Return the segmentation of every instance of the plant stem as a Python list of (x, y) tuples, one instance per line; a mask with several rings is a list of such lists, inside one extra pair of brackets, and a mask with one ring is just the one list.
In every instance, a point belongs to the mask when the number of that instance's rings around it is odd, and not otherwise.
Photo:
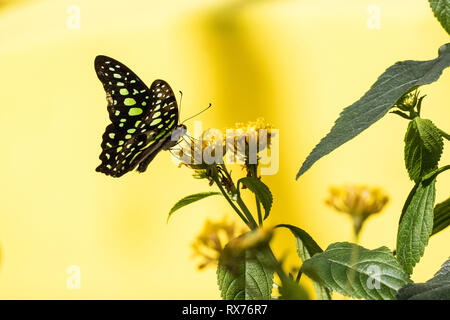
[(253, 230), (257, 228), (258, 226), (252, 215), (249, 210), (245, 204), (242, 200), (238, 191), (233, 181), (231, 176), (228, 171), (225, 165), (223, 163), (220, 165), (223, 171), (226, 175), (230, 182), (232, 182), (233, 187), (233, 191), (236, 195), (237, 198), (236, 201), (238, 205), (244, 214), (248, 222), (249, 227)]
[(258, 199), (255, 194), (256, 205), (258, 214), (258, 222), (260, 227), (264, 226), (263, 225), (263, 220), (261, 210), (260, 203)]
[[(263, 219), (261, 211), (261, 207), (260, 202), (258, 198), (255, 193), (256, 208), (257, 206), (258, 220), (259, 226), (262, 227), (263, 225)], [(252, 165), (253, 176), (256, 178), (258, 178), (257, 175), (257, 163), (256, 165)]]
[(244, 222), (245, 223), (251, 228), (251, 224), (249, 222), (244, 216), (241, 212), (235, 205), (229, 197), (227, 193), (224, 189), (219, 180), (218, 179), (216, 174), (214, 174), (212, 178), (216, 184), (226, 200), (228, 201), (230, 205)]
[(252, 215), (247, 207), (241, 198), (239, 193), (237, 193), (237, 203), (241, 209), (244, 213), (250, 224), (250, 228), (253, 230), (258, 228), (258, 226)]
[(450, 135), (442, 130), (440, 129), (438, 129), (440, 132), (442, 136), (443, 137), (448, 140), (450, 141)]
[(302, 275), (302, 269), (300, 268), (299, 270), (295, 281), (296, 281), (298, 284), (300, 280)]

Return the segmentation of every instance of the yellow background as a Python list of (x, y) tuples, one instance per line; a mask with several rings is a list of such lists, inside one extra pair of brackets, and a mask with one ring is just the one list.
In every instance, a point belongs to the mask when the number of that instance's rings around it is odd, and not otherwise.
[[(231, 212), (223, 198), (210, 198), (184, 208), (166, 225), (167, 210), (182, 196), (211, 189), (204, 180), (194, 180), (189, 169), (175, 167), (166, 151), (157, 156), (144, 174), (130, 173), (117, 180), (93, 171), (99, 162), (101, 136), (108, 121), (104, 91), (94, 72), (93, 61), (97, 54), (109, 55), (126, 64), (148, 84), (156, 78), (166, 79), (175, 91), (182, 90), (184, 94), (181, 118), (185, 118), (213, 102), (214, 108), (196, 118), (206, 127), (222, 128), (262, 116), (280, 130), (280, 167), (278, 175), (263, 177), (274, 193), (274, 207), (267, 224), (290, 223), (306, 229), (324, 249), (332, 242), (351, 240), (351, 226), (347, 217), (334, 212), (323, 203), (329, 186), (347, 183), (361, 183), (383, 187), (393, 199), (385, 211), (369, 220), (363, 231), (361, 244), (371, 249), (384, 245), (394, 248), (400, 211), (412, 185), (403, 166), (403, 138), (407, 122), (397, 116), (388, 115), (360, 136), (320, 161), (297, 182), (294, 178), (302, 162), (313, 147), (328, 131), (341, 110), (361, 97), (381, 73), (396, 61), (435, 59), (439, 46), (448, 42), (448, 36), (434, 18), (426, 0), (258, 1), (153, 1), (119, 1), (50, 0), (46, 1), (0, 1), (0, 135), (1, 139), (0, 240), (1, 247), (0, 298), (115, 299), (219, 299), (214, 268), (199, 273), (191, 256), (190, 244), (207, 218), (218, 220)], [(450, 131), (450, 73), (447, 69), (438, 82), (420, 89), (428, 95), (424, 102), (423, 116), (432, 119), (438, 127)], [(446, 230), (432, 237), (423, 258), (415, 269), (414, 281), (425, 281), (432, 276), (448, 256), (450, 233)], [(285, 230), (275, 234), (274, 247), (279, 256), (289, 255), (287, 267), (296, 263), (294, 240)], [(81, 268), (81, 289), (66, 289), (67, 268), (72, 264)], [(381, 8), (381, 30), (367, 29), (368, 6), (374, 4)], [(81, 28), (73, 30), (66, 27), (69, 5), (78, 5), (81, 10)], [(446, 199), (450, 188), (450, 176), (443, 173), (438, 182), (437, 202)], [(446, 149), (440, 164), (450, 163), (450, 153)]]

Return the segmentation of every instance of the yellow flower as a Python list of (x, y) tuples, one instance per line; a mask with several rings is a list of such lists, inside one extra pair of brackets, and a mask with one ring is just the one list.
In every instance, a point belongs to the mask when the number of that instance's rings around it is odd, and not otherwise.
[(258, 247), (259, 245), (268, 243), (271, 239), (273, 234), (273, 229), (264, 229), (258, 228), (258, 229), (248, 232), (244, 235), (236, 239), (230, 244), (230, 248), (231, 246), (237, 251), (241, 251), (246, 250), (252, 248)]
[[(238, 160), (248, 162), (252, 156), (256, 159), (258, 153), (265, 149), (270, 149), (271, 144), (272, 126), (265, 121), (264, 118), (258, 118), (256, 121), (244, 123), (236, 123), (235, 128), (233, 129), (226, 129), (227, 141), (227, 147), (233, 150), (233, 152)], [(254, 154), (250, 154), (252, 150)]]
[(363, 186), (346, 185), (341, 187), (330, 187), (329, 197), (326, 201), (326, 204), (341, 212), (349, 214), (352, 218), (354, 223), (354, 229), (356, 236), (360, 232), (363, 222), (371, 215), (380, 212), (388, 202), (389, 198), (382, 189)]
[(233, 129), (226, 129), (222, 131), (218, 129), (209, 129), (202, 132), (201, 139), (191, 139), (187, 145), (181, 145), (182, 147), (177, 150), (173, 150), (173, 154), (180, 160), (180, 164), (196, 170), (206, 169), (211, 166), (216, 164), (223, 163), (223, 158), (228, 150), (232, 150), (234, 155), (230, 160), (234, 161), (238, 160), (246, 163), (257, 164), (258, 157), (258, 153), (265, 149), (270, 149), (272, 134), (273, 136), (272, 127), (263, 118), (259, 118), (255, 121), (246, 123), (237, 123)]
[(209, 265), (213, 265), (217, 263), (222, 252), (226, 244), (240, 234), (244, 232), (245, 229), (239, 227), (233, 222), (229, 222), (224, 217), (221, 221), (215, 222), (208, 220), (205, 223), (203, 229), (192, 244), (193, 255), (201, 259), (201, 263), (197, 266), (200, 271)]
[(191, 139), (189, 145), (174, 151), (175, 156), (180, 160), (180, 164), (196, 170), (202, 170), (207, 168), (212, 165), (223, 162), (223, 157), (226, 151), (225, 144), (225, 138), (222, 132), (217, 129), (208, 129), (203, 132), (201, 141), (196, 139)]

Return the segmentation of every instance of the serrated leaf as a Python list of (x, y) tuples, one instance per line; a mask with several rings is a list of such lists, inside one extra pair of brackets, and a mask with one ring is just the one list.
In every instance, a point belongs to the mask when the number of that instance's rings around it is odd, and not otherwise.
[(417, 183), (409, 194), (407, 202), (405, 203), (399, 225), (397, 237), (397, 258), (400, 264), (408, 274), (411, 274), (415, 265), (421, 259), (433, 229), (433, 208), (435, 200), (435, 176), (434, 178)]
[(398, 294), (397, 299), (402, 300), (450, 300), (450, 258), (442, 265), (441, 269), (437, 272), (433, 278), (424, 283), (413, 284), (409, 284), (399, 290)]
[(343, 242), (331, 244), (324, 252), (315, 255), (304, 263), (302, 267), (303, 273), (327, 287), (344, 295), (361, 299), (389, 300), (394, 299), (399, 289), (410, 282), (408, 274), (406, 274), (388, 248), (382, 247), (373, 250), (369, 250), (353, 243)]
[[(300, 228), (291, 225), (285, 224), (281, 224), (274, 227), (277, 228), (283, 227), (289, 229), (294, 236), (296, 241), (297, 252), (300, 258), (303, 262), (315, 255), (313, 254), (324, 252), (320, 247), (313, 239), (308, 233)], [(313, 284), (315, 288), (316, 295), (318, 300), (331, 300), (331, 291), (327, 288), (323, 286), (319, 283), (313, 280)]]
[(319, 142), (305, 160), (296, 176), (297, 180), (304, 173), (318, 160), (353, 138), (383, 117), (396, 102), (406, 93), (420, 86), (434, 82), (439, 78), (443, 70), (450, 65), (450, 43), (440, 47), (439, 51), (439, 55), (436, 59), (427, 61), (406, 61), (398, 62), (385, 71), (362, 98), (343, 110), (330, 132)]
[(429, 2), (435, 16), (441, 24), (443, 28), (447, 31), (448, 34), (450, 34), (450, 1), (448, 0), (429, 0)]
[(268, 218), (272, 205), (273, 201), (273, 197), (271, 193), (269, 188), (259, 179), (254, 177), (246, 177), (239, 180), (239, 182), (243, 184), (252, 192), (253, 192), (261, 203), (265, 211), (264, 219)]
[(168, 221), (172, 214), (179, 209), (192, 203), (200, 200), (213, 195), (220, 195), (220, 192), (203, 192), (201, 193), (193, 194), (185, 197), (178, 201), (171, 209), (168, 216), (167, 221)]
[(221, 293), (221, 297), (225, 300), (270, 300), (273, 286), (273, 269), (270, 267), (272, 262), (265, 251), (267, 247), (252, 248), (243, 250), (236, 255), (233, 248), (233, 239), (224, 249), (219, 260), (217, 271), (217, 276), (219, 288)]
[(405, 165), (411, 180), (417, 181), (425, 175), (436, 169), (442, 153), (443, 147), (443, 140), (439, 130), (430, 120), (417, 117), (414, 120), (410, 121), (405, 137), (405, 147), (404, 151), (405, 155)]
[(433, 228), (431, 236), (441, 231), (450, 225), (450, 198), (449, 198), (443, 202), (436, 205), (434, 209)]

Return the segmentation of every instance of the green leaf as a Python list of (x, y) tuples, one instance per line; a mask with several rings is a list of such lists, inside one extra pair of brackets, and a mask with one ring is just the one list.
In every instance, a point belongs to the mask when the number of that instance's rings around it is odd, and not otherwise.
[(312, 151), (302, 165), (296, 177), (297, 179), (304, 173), (318, 160), (353, 138), (383, 117), (396, 102), (406, 93), (422, 85), (426, 85), (435, 81), (439, 78), (443, 70), (450, 65), (450, 43), (440, 47), (439, 51), (439, 55), (436, 59), (427, 61), (406, 61), (398, 62), (385, 71), (362, 98), (343, 110), (332, 129), (320, 142)]
[(251, 248), (243, 250), (236, 254), (233, 244), (238, 238), (231, 241), (224, 249), (219, 259), (219, 264), (217, 270), (218, 285), (221, 293), (221, 297), (225, 300), (270, 300), (273, 286), (273, 273), (272, 262), (266, 251), (266, 247)]
[(185, 206), (197, 201), (213, 195), (220, 195), (220, 192), (203, 192), (201, 193), (193, 194), (185, 197), (177, 202), (172, 208), (169, 213), (167, 220), (168, 221), (172, 214), (179, 209)]
[(397, 259), (407, 273), (411, 274), (415, 265), (421, 258), (433, 229), (433, 208), (435, 200), (435, 178), (423, 181), (416, 184), (410, 193), (404, 207), (400, 220), (397, 237)]
[[(311, 258), (314, 254), (324, 252), (320, 247), (307, 232), (297, 227), (291, 225), (285, 224), (281, 224), (274, 227), (277, 228), (283, 227), (289, 229), (294, 236), (296, 241), (297, 251), (300, 258), (303, 262)], [(331, 300), (331, 291), (327, 288), (321, 285), (317, 282), (313, 280), (313, 284), (315, 288), (316, 295), (318, 300)]]
[(410, 121), (405, 137), (405, 164), (411, 180), (417, 181), (425, 175), (436, 169), (442, 153), (443, 147), (443, 140), (439, 130), (430, 120), (417, 117), (414, 120)]
[(260, 179), (253, 177), (246, 177), (239, 180), (237, 184), (241, 183), (245, 185), (251, 192), (253, 192), (261, 203), (265, 211), (264, 219), (268, 218), (272, 205), (273, 201), (273, 197), (269, 189)]
[(386, 300), (395, 299), (398, 290), (405, 285), (410, 282), (409, 277), (404, 271), (393, 256), (391, 251), (387, 247), (382, 247), (373, 250), (369, 250), (355, 244), (346, 242), (332, 243), (323, 253), (318, 253), (304, 263), (302, 267), (303, 273), (331, 289), (347, 296), (362, 299)]
[(450, 1), (448, 0), (429, 0), (430, 4), (435, 16), (441, 24), (444, 29), (450, 34)]
[(409, 284), (399, 290), (398, 294), (397, 299), (402, 300), (450, 300), (450, 258), (442, 265), (441, 269), (437, 272), (433, 278), (424, 283), (413, 284)]
[(432, 235), (433, 235), (441, 231), (450, 225), (450, 198), (449, 198), (443, 202), (436, 205), (434, 209), (434, 214)]

